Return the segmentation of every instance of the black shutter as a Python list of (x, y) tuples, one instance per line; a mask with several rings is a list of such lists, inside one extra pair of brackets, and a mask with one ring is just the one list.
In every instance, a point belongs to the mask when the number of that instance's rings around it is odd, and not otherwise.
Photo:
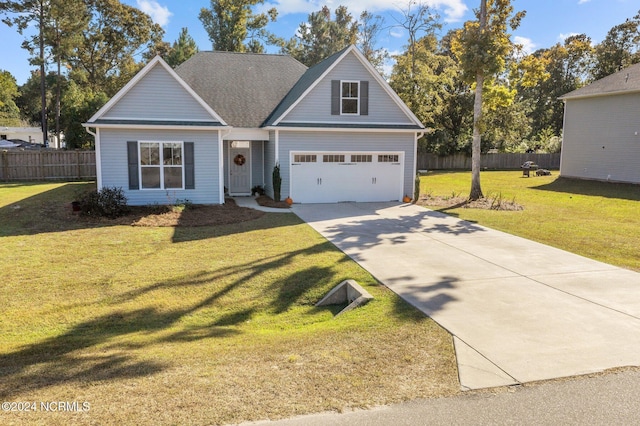
[(331, 80), (331, 115), (340, 115), (341, 111), (340, 105), (341, 95), (340, 93), (341, 89), (340, 80)]
[(185, 178), (185, 189), (195, 189), (195, 178), (194, 155), (194, 142), (184, 142), (184, 156)]
[(369, 115), (369, 81), (360, 81), (360, 115)]
[(138, 154), (138, 145), (137, 141), (127, 141), (127, 148), (128, 164), (129, 190), (139, 190), (139, 178), (138, 169), (139, 165)]

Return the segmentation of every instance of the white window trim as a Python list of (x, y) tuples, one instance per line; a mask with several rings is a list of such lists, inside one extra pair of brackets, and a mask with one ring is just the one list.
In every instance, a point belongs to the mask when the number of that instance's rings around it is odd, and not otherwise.
[[(184, 152), (184, 141), (169, 141), (147, 140), (138, 140), (138, 162), (139, 184), (139, 190), (148, 191), (176, 191), (185, 189), (185, 175)], [(142, 178), (142, 168), (140, 152), (140, 145), (143, 143), (156, 143), (160, 144), (160, 164), (157, 166), (145, 166), (148, 167), (158, 167), (160, 170), (160, 180), (161, 188), (144, 188)], [(182, 186), (179, 188), (164, 188), (164, 174), (163, 153), (163, 144), (180, 144), (181, 148), (182, 162), (181, 169), (182, 179)]]
[[(361, 85), (359, 80), (340, 80), (340, 115), (349, 116), (360, 116), (360, 105)], [(343, 83), (356, 83), (358, 88), (358, 97), (343, 97)], [(352, 100), (356, 98), (357, 104), (357, 111), (354, 113), (347, 113), (343, 112), (343, 100)]]

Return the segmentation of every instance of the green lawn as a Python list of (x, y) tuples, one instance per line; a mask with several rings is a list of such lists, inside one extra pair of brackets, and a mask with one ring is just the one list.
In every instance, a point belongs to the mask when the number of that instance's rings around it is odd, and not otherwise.
[[(513, 200), (525, 208), (521, 211), (498, 211), (462, 208), (438, 208), (443, 212), (496, 229), (520, 236), (618, 266), (640, 271), (640, 185), (620, 184), (559, 178), (556, 170), (552, 176), (523, 178), (520, 171), (491, 171), (481, 173), (481, 182), (484, 194), (488, 197), (500, 196), (505, 200)], [(471, 172), (430, 172), (421, 178), (421, 191), (423, 195), (442, 196), (462, 195), (469, 196)]]
[[(0, 424), (214, 424), (283, 417), (318, 411), (371, 406), (415, 398), (454, 394), (459, 388), (451, 337), (436, 324), (406, 304), (292, 214), (268, 214), (254, 221), (222, 226), (188, 227), (152, 227), (116, 226), (106, 221), (88, 222), (70, 214), (69, 204), (77, 192), (94, 186), (89, 183), (0, 184), (0, 301), (0, 396), (2, 401), (88, 401), (90, 410), (82, 413), (36, 411), (24, 413), (0, 412)], [(312, 305), (334, 286), (348, 277), (357, 280), (376, 298), (369, 305), (333, 319), (336, 309), (316, 308)]]

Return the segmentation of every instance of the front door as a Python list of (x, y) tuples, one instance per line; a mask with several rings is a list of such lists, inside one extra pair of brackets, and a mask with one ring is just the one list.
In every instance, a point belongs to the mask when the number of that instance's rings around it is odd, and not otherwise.
[(250, 173), (251, 169), (250, 154), (250, 147), (234, 147), (232, 143), (229, 152), (229, 194), (243, 195), (244, 194), (249, 195), (251, 192), (251, 177)]

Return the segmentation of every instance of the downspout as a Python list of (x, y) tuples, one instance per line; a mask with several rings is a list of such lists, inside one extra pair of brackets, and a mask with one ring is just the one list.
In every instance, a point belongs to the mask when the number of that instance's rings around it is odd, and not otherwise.
[(278, 164), (279, 162), (279, 131), (277, 128), (275, 131), (275, 147), (274, 145), (275, 153), (274, 158), (275, 164)]
[(89, 127), (85, 127), (85, 131), (94, 137), (95, 152), (96, 180), (97, 189), (99, 192), (102, 188), (101, 160), (100, 143), (99, 128), (96, 128), (96, 132), (92, 132)]
[[(412, 188), (411, 195), (412, 197), (415, 193), (416, 188), (415, 187), (415, 177), (418, 172), (417, 168), (418, 146), (418, 140), (422, 137), (423, 137), (425, 132), (416, 132), (415, 136), (414, 145), (414, 157), (413, 166), (414, 174), (412, 178)], [(414, 202), (417, 201), (416, 199)]]

